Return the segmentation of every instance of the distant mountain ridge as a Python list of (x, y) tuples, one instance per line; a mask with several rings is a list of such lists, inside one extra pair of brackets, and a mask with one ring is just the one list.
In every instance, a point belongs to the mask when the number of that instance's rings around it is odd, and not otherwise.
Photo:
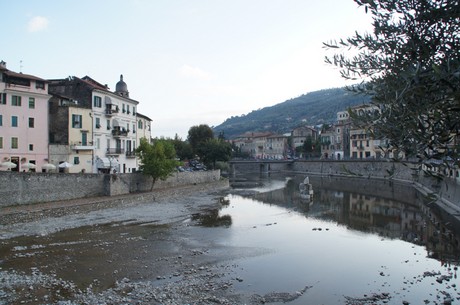
[(348, 91), (344, 88), (336, 88), (332, 89), (327, 89), (311, 92), (303, 95), (272, 106), (253, 111), (245, 115), (230, 117), (221, 124), (212, 128), (216, 135), (223, 132), (226, 139), (231, 139), (248, 132), (264, 132), (268, 131), (279, 134), (289, 133), (295, 127), (307, 125), (312, 126), (322, 124), (335, 122), (337, 112), (343, 111), (352, 106), (368, 103), (370, 98)]

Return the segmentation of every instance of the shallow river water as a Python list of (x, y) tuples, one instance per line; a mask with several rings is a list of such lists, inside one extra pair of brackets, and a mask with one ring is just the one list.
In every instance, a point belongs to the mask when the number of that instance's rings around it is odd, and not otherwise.
[(311, 200), (301, 196), (300, 187), (305, 177), (267, 177), (246, 177), (230, 181), (233, 189), (220, 199), (221, 207), (196, 213), (179, 221), (180, 227), (156, 222), (152, 208), (136, 207), (140, 211), (126, 213), (126, 219), (117, 214), (117, 221), (107, 221), (110, 217), (101, 212), (91, 217), (107, 219), (101, 223), (72, 228), (45, 235), (7, 238), (2, 241), (0, 251), (0, 270), (39, 270), (44, 273), (55, 274), (83, 290), (90, 286), (95, 291), (103, 291), (124, 277), (134, 281), (157, 280), (158, 285), (181, 276), (168, 274), (172, 265), (197, 268), (201, 264), (215, 264), (226, 270), (220, 274), (220, 280), (231, 284), (231, 293), (243, 295), (244, 302), (280, 304), (284, 302), (291, 304), (407, 304), (460, 304), (459, 283), (457, 266), (459, 261), (458, 222), (440, 210), (424, 196), (403, 185), (357, 179), (321, 178), (309, 177), (314, 192)]
[[(354, 186), (350, 186), (349, 182), (338, 179), (310, 179), (314, 190), (314, 198), (310, 202), (298, 197), (299, 179), (272, 180), (258, 191), (265, 191), (268, 187), (274, 190), (249, 197), (228, 196), (229, 205), (221, 210), (219, 214), (231, 216), (231, 233), (221, 243), (236, 246), (259, 247), (267, 249), (266, 255), (243, 259), (238, 262), (243, 280), (237, 288), (264, 295), (269, 291), (283, 291), (302, 290), (305, 286), (309, 287), (301, 297), (293, 301), (292, 304), (343, 304), (346, 300), (350, 303), (378, 297), (382, 303), (401, 304), (405, 301), (414, 304), (441, 304), (460, 299), (457, 290), (459, 283), (457, 278), (458, 244), (454, 224), (433, 209), (428, 209), (424, 197), (405, 187), (360, 180), (353, 181)], [(401, 201), (395, 198), (395, 193), (405, 194)]]

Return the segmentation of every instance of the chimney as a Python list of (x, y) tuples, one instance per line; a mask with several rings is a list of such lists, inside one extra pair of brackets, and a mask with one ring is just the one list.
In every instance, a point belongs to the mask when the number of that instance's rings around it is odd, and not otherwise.
[(2, 60), (1, 62), (0, 60), (0, 68), (2, 68), (6, 69), (6, 62)]

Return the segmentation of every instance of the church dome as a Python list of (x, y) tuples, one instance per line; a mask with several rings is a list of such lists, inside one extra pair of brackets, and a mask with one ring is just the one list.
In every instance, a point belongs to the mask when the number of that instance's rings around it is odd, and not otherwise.
[(118, 83), (117, 81), (115, 93), (119, 94), (120, 95), (125, 97), (129, 97), (129, 93), (128, 90), (127, 85), (123, 80), (123, 75), (120, 75), (120, 80)]

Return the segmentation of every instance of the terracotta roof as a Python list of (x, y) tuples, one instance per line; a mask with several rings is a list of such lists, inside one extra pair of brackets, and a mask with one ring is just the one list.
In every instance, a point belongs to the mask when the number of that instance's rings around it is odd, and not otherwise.
[(138, 112), (137, 111), (137, 116), (141, 117), (150, 121), (151, 121), (153, 120), (148, 117)]
[(45, 82), (47, 82), (46, 80), (35, 76), (21, 73), (17, 73), (9, 70), (5, 68), (4, 71), (2, 68), (4, 74), (11, 77), (27, 79), (32, 80), (37, 80)]
[(108, 88), (109, 90), (108, 86), (102, 84), (96, 81), (90, 77), (88, 76), (84, 76), (81, 80), (95, 88), (102, 90), (109, 91)]

